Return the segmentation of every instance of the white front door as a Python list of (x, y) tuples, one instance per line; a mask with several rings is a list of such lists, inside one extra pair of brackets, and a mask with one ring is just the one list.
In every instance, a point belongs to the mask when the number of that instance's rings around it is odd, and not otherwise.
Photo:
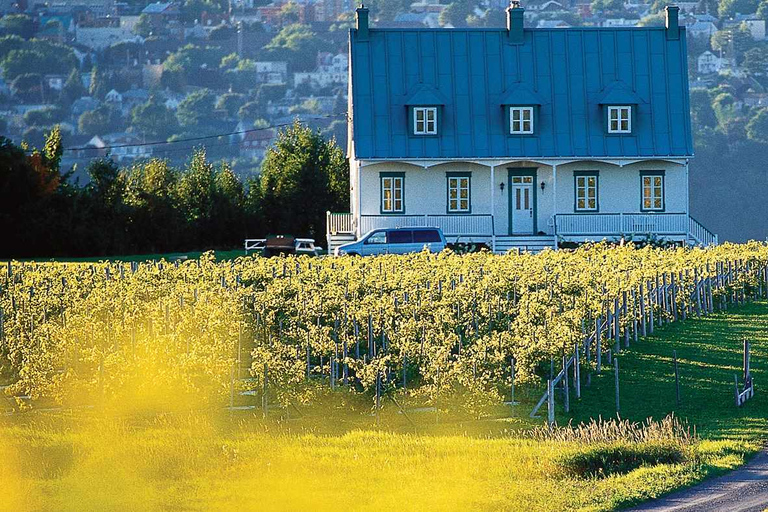
[(512, 234), (533, 234), (534, 226), (533, 196), (534, 192), (533, 183), (533, 177), (529, 176), (511, 176), (511, 228), (510, 230)]

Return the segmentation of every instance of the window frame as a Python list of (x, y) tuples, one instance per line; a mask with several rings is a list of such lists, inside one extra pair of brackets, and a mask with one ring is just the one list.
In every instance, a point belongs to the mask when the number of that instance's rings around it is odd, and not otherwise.
[[(472, 210), (472, 195), (471, 172), (446, 172), (446, 214), (471, 214)], [(459, 209), (451, 209), (451, 180), (460, 180), (464, 178), (467, 178), (467, 209)], [(461, 200), (460, 194), (462, 188), (460, 184), (457, 188), (457, 195), (456, 199), (457, 203), (457, 207), (460, 206)]]
[[(661, 170), (654, 171), (650, 170), (640, 171), (640, 211), (643, 212), (654, 213), (665, 212), (666, 208), (666, 186), (665, 171)], [(660, 178), (660, 197), (661, 207), (645, 207), (645, 178), (651, 178), (651, 194), (650, 199), (652, 204), (656, 198), (653, 190), (657, 188), (655, 184), (653, 184), (653, 178)]]
[[(584, 171), (574, 171), (574, 213), (596, 213), (600, 211), (599, 192), (600, 194), (599, 171), (595, 170), (588, 170)], [(586, 180), (591, 177), (595, 179), (595, 208), (589, 208), (588, 205), (589, 196), (588, 195), (589, 187)], [(584, 189), (585, 193), (584, 197), (585, 205), (582, 209), (579, 206), (579, 181), (580, 177), (585, 179)]]
[[(509, 125), (508, 129), (509, 135), (533, 135), (535, 132), (535, 111), (533, 106), (511, 106), (508, 107), (508, 121)], [(515, 121), (514, 117), (515, 112), (520, 112), (520, 130), (515, 132), (514, 128)], [(528, 121), (530, 124), (530, 130), (523, 130), (526, 121), (523, 115), (524, 113), (528, 113), (530, 117)]]
[[(418, 136), (434, 136), (438, 135), (438, 106), (414, 106), (412, 109), (412, 134)], [(418, 112), (424, 112), (424, 130), (420, 131), (418, 129)], [(428, 129), (429, 122), (427, 115), (429, 112), (433, 113), (433, 130)]]
[[(385, 215), (404, 215), (406, 210), (405, 201), (405, 172), (382, 172), (380, 175), (380, 214)], [(385, 209), (385, 180), (389, 179), (392, 179), (392, 206), (389, 210)], [(395, 209), (395, 199), (394, 194), (396, 189), (394, 185), (399, 178), (400, 182), (400, 195), (401, 209)]]
[[(633, 124), (632, 120), (633, 114), (633, 109), (631, 105), (609, 105), (607, 108), (607, 130), (609, 134), (624, 135), (632, 133)], [(622, 120), (622, 113), (627, 112), (627, 130), (621, 129)], [(612, 113), (617, 111), (617, 129), (612, 129)]]

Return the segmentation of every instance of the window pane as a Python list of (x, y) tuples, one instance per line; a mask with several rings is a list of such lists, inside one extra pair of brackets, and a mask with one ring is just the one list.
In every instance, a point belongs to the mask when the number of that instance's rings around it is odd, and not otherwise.
[(464, 199), (468, 198), (469, 194), (469, 193), (468, 189), (464, 188), (463, 187), (460, 191), (460, 196), (463, 200)]
[(388, 232), (388, 243), (412, 243), (413, 239), (413, 232), (409, 230), (394, 230)]
[(440, 238), (438, 232), (434, 230), (413, 230), (413, 243), (426, 243), (439, 242)]
[(533, 178), (529, 176), (528, 177), (524, 177), (523, 180), (524, 183), (532, 183)]
[(450, 188), (449, 191), (449, 198), (454, 199), (458, 198), (457, 197), (457, 190), (454, 188)]
[(512, 112), (512, 116), (513, 120), (518, 121), (520, 120), (521, 112), (519, 109), (513, 109)]
[(577, 209), (584, 209), (585, 207), (585, 201), (584, 199), (580, 199), (578, 200), (577, 201)]
[(589, 199), (589, 204), (588, 202), (589, 208), (590, 209), (596, 209), (596, 200), (594, 199)]
[(417, 121), (423, 121), (424, 119), (424, 110), (422, 109), (416, 109), (416, 117)]
[(452, 212), (453, 211), (457, 209), (457, 200), (456, 198), (452, 198), (449, 202), (449, 208)]
[(435, 118), (435, 111), (434, 109), (431, 109), (427, 110), (427, 119), (431, 121), (433, 121)]

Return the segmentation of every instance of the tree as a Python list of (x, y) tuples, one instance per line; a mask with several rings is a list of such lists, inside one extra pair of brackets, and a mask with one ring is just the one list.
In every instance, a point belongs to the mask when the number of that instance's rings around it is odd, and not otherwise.
[(714, 98), (712, 105), (718, 120), (718, 125), (725, 126), (727, 122), (735, 116), (735, 109), (734, 107), (735, 99), (733, 95), (729, 93), (721, 93)]
[(16, 76), (10, 84), (10, 89), (13, 95), (18, 96), (28, 101), (43, 101), (44, 89), (42, 76), (37, 73), (24, 73)]
[(620, 0), (593, 0), (591, 4), (591, 8), (593, 12), (610, 13), (615, 13), (620, 12), (624, 10), (624, 3)]
[(78, 119), (78, 130), (81, 134), (88, 135), (100, 135), (117, 131), (120, 126), (119, 114), (110, 107), (106, 105), (102, 105), (93, 110), (84, 112)]
[(257, 101), (253, 101), (244, 104), (239, 108), (238, 113), (238, 118), (242, 121), (251, 121), (259, 118), (264, 117), (265, 110), (264, 105)]
[(222, 4), (209, 0), (186, 0), (181, 8), (181, 20), (187, 23), (192, 23), (196, 21), (200, 22), (203, 13), (219, 13), (223, 12), (224, 8)]
[(718, 14), (720, 18), (726, 19), (732, 17), (737, 13), (746, 14), (754, 13), (758, 9), (759, 0), (720, 0), (718, 8)]
[(216, 104), (216, 109), (226, 111), (229, 117), (235, 117), (237, 114), (239, 109), (245, 104), (246, 98), (243, 94), (233, 93), (226, 93), (220, 96)]
[(332, 141), (327, 141), (318, 133), (296, 121), (292, 126), (280, 132), (274, 145), (267, 153), (262, 165), (260, 182), (263, 212), (267, 229), (274, 232), (321, 237), (324, 231), (325, 211), (348, 207), (348, 165), (340, 148)]
[(9, 14), (0, 19), (0, 31), (7, 35), (15, 35), (25, 39), (30, 39), (34, 34), (35, 30), (34, 21), (28, 16), (24, 14)]
[(167, 137), (176, 132), (178, 125), (177, 119), (173, 111), (166, 107), (164, 103), (156, 96), (152, 95), (146, 103), (134, 107), (131, 112), (131, 126), (134, 131), (143, 135), (147, 140), (156, 141), (161, 141), (167, 139)]
[(449, 25), (455, 27), (459, 27), (466, 26), (467, 17), (473, 13), (474, 4), (468, 0), (456, 0), (446, 6), (440, 14), (438, 21), (443, 26)]
[(31, 110), (25, 113), (24, 118), (23, 116), (24, 122), (27, 126), (50, 126), (55, 124), (64, 120), (66, 113), (61, 107), (51, 106), (50, 106), (39, 109)]
[(154, 34), (155, 28), (149, 15), (145, 13), (142, 13), (133, 28), (133, 32), (141, 37), (146, 38)]
[(762, 143), (768, 143), (768, 108), (762, 108), (755, 113), (746, 125), (746, 133), (748, 138), (754, 141)]
[(712, 128), (716, 127), (718, 123), (717, 117), (713, 108), (711, 98), (708, 91), (704, 89), (699, 88), (690, 90), (690, 101), (692, 117), (692, 124), (697, 130), (705, 127)]
[(745, 52), (744, 57), (744, 67), (747, 72), (754, 76), (764, 76), (768, 70), (768, 52), (765, 47), (754, 47)]
[(758, 18), (763, 20), (768, 21), (768, 0), (762, 0), (759, 5), (757, 9), (756, 14)]
[(3, 75), (6, 80), (13, 80), (17, 75), (28, 73), (40, 73), (43, 69), (46, 74), (67, 74), (79, 65), (72, 49), (61, 45), (54, 44), (44, 41), (32, 40), (20, 49), (10, 50), (0, 64), (3, 69)]
[(743, 25), (736, 30), (722, 30), (712, 35), (711, 39), (711, 43), (713, 50), (718, 51), (722, 50), (727, 55), (733, 58), (738, 62), (743, 54), (756, 44), (752, 37), (750, 31)]
[(291, 24), (282, 28), (264, 48), (274, 59), (290, 61), (297, 70), (308, 70), (314, 68), (318, 51), (323, 51), (329, 49), (328, 43), (313, 32), (309, 26), (300, 24)]
[(82, 81), (79, 71), (75, 68), (73, 68), (61, 91), (61, 97), (63, 102), (68, 105), (87, 94), (87, 91)]
[(193, 130), (205, 125), (210, 120), (214, 109), (215, 99), (215, 95), (209, 89), (202, 89), (189, 94), (179, 105), (177, 109), (176, 115), (180, 125), (185, 128)]

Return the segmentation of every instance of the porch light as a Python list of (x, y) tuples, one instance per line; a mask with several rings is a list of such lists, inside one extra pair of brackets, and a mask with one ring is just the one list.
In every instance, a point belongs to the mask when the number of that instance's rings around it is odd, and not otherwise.
[(502, 181), (499, 185), (499, 187), (501, 191), (502, 192), (503, 192), (505, 187), (505, 183), (503, 182)]
[(546, 184), (543, 180), (540, 185), (540, 187), (543, 193), (544, 189), (545, 191)]

